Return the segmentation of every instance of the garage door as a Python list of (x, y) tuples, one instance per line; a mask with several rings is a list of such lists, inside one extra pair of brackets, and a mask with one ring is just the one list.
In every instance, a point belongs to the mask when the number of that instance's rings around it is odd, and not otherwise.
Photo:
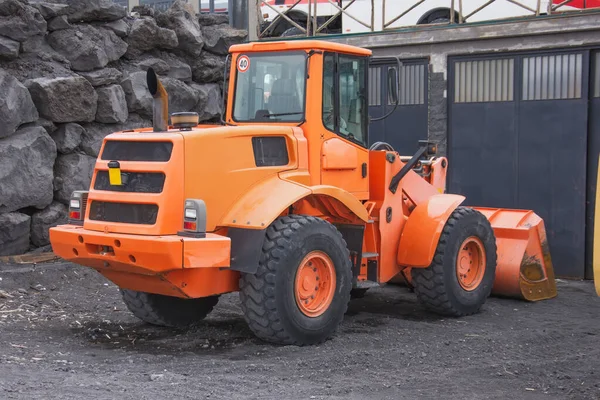
[(449, 191), (466, 195), (468, 205), (532, 209), (544, 219), (556, 275), (568, 277), (583, 277), (585, 268), (586, 168), (588, 121), (588, 91), (589, 53), (582, 51), (569, 51), (468, 58), (455, 58), (450, 61), (450, 113), (448, 145), (449, 169)]
[[(384, 141), (392, 145), (394, 149), (403, 155), (412, 155), (418, 148), (418, 141), (427, 139), (428, 127), (428, 118), (427, 103), (428, 87), (427, 60), (404, 61), (399, 74), (399, 104), (395, 111), (388, 117), (380, 121), (372, 121), (369, 127), (369, 144), (379, 141)], [(397, 63), (375, 63), (370, 66), (369, 73), (369, 114), (372, 119), (383, 116), (393, 111), (395, 102), (388, 92), (388, 74), (396, 75)]]

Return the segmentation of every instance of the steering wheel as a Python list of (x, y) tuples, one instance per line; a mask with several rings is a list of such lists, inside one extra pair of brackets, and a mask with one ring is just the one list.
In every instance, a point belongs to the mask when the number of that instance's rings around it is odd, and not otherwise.
[(371, 151), (384, 150), (391, 151), (395, 151), (391, 145), (385, 142), (378, 141), (378, 142), (373, 143), (370, 148)]

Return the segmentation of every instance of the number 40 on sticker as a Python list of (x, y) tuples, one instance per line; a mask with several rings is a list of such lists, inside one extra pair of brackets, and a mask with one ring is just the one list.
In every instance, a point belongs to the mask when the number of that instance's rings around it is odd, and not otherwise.
[(242, 73), (247, 71), (249, 69), (250, 65), (250, 60), (248, 56), (243, 55), (238, 58), (237, 63), (237, 67), (238, 71)]

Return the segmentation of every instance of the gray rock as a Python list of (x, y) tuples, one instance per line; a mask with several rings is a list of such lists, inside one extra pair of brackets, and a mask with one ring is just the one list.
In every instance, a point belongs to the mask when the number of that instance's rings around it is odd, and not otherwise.
[(208, 52), (203, 52), (202, 56), (194, 59), (191, 66), (193, 76), (193, 80), (199, 83), (213, 83), (222, 81), (224, 77), (225, 58), (221, 57)]
[(47, 2), (36, 0), (29, 0), (29, 2), (33, 7), (37, 8), (42, 15), (44, 19), (49, 20), (58, 16), (62, 15), (66, 12), (68, 5), (66, 4), (55, 3)]
[(162, 78), (162, 82), (169, 96), (168, 101), (169, 113), (190, 111), (194, 110), (198, 102), (198, 93), (188, 85), (179, 80), (171, 78)]
[(140, 16), (145, 16), (154, 17), (155, 15), (155, 9), (147, 4), (142, 4), (140, 5), (134, 6), (131, 11), (132, 13), (136, 13)]
[(173, 55), (166, 56), (166, 60), (170, 68), (167, 74), (168, 77), (180, 80), (186, 82), (190, 82), (192, 79), (192, 71), (190, 65), (182, 61)]
[(163, 75), (169, 73), (170, 68), (169, 64), (165, 61), (158, 58), (150, 57), (151, 58), (146, 58), (136, 62), (137, 71), (136, 72), (141, 70), (145, 72), (150, 68), (153, 68), (158, 75)]
[(79, 74), (89, 81), (94, 87), (102, 86), (107, 85), (118, 83), (122, 78), (122, 73), (118, 70), (114, 68), (106, 68), (102, 69), (89, 72), (80, 72)]
[(161, 26), (172, 30), (176, 32), (178, 41), (178, 48), (192, 56), (197, 57), (201, 55), (204, 43), (202, 31), (198, 21), (194, 14), (188, 8), (187, 4), (180, 0), (176, 0), (167, 11), (156, 16), (157, 23)]
[(33, 214), (31, 218), (31, 242), (38, 247), (45, 246), (50, 244), (49, 237), (49, 228), (66, 223), (68, 219), (68, 208), (64, 205), (58, 202), (53, 202), (52, 204), (43, 210)]
[(126, 121), (128, 117), (128, 108), (124, 92), (121, 86), (117, 85), (112, 85), (110, 86), (104, 87), (97, 89), (98, 97), (98, 105), (96, 115), (96, 121), (104, 123), (122, 123)]
[(135, 57), (147, 51), (156, 48), (173, 49), (178, 47), (178, 41), (176, 33), (172, 30), (159, 27), (154, 19), (146, 17), (134, 20), (129, 34), (127, 40), (129, 47), (127, 52), (129, 57)]
[[(53, 49), (47, 42), (44, 36), (37, 35), (30, 38), (23, 42), (22, 41), (21, 50), (24, 55), (28, 54), (32, 54), (41, 60), (48, 62), (52, 62), (53, 60), (62, 64), (70, 66), (70, 62), (64, 57)], [(39, 67), (34, 69), (40, 69)]]
[(67, 18), (65, 15), (63, 15), (55, 17), (48, 22), (48, 26), (47, 27), (49, 31), (55, 31), (64, 29), (68, 29), (72, 27)]
[(51, 121), (43, 118), (39, 118), (36, 122), (40, 126), (44, 128), (49, 135), (53, 135), (52, 134), (57, 128), (55, 124)]
[(143, 116), (150, 118), (152, 117), (152, 97), (147, 87), (146, 78), (146, 71), (141, 71), (130, 74), (120, 83), (125, 93), (129, 112), (133, 113), (137, 113)]
[(152, 126), (152, 122), (143, 118), (136, 114), (130, 114), (128, 120), (122, 124), (108, 124), (92, 123), (84, 125), (84, 132), (82, 138), (81, 148), (86, 154), (95, 158), (98, 156), (103, 140), (109, 134), (125, 130)]
[(96, 69), (105, 67), (108, 63), (117, 60), (126, 53), (128, 45), (122, 40), (111, 30), (99, 28), (97, 29), (90, 25), (79, 25), (71, 29), (66, 29), (52, 32), (48, 37), (48, 43), (58, 52), (70, 61), (72, 69), (78, 71), (90, 71)]
[(72, 152), (80, 145), (82, 136), (84, 132), (83, 126), (75, 123), (68, 123), (60, 126), (58, 128), (51, 136), (55, 142), (58, 152), (65, 154), (68, 154)]
[(0, 214), (0, 256), (20, 255), (26, 253), (29, 249), (31, 217), (25, 214), (19, 213)]
[(96, 113), (98, 96), (91, 84), (83, 77), (77, 76), (75, 77), (65, 77), (50, 79), (44, 78), (40, 78), (27, 81), (26, 85), (37, 108), (41, 116), (55, 122), (60, 123), (82, 121), (94, 121)]
[(70, 22), (108, 21), (118, 20), (124, 18), (127, 14), (127, 10), (123, 7), (115, 3), (111, 0), (68, 0), (69, 7), (64, 11), (68, 16)]
[[(24, 55), (30, 53), (37, 56), (40, 59), (49, 62), (53, 60), (62, 64), (70, 67), (70, 62), (64, 57), (53, 49), (46, 41), (44, 36), (37, 35), (30, 38), (23, 42), (22, 41), (21, 50)], [(39, 67), (34, 69), (40, 69)]]
[(6, 37), (0, 36), (0, 58), (11, 60), (17, 58), (19, 54), (20, 47), (20, 43)]
[(213, 13), (215, 14), (206, 13), (202, 13), (198, 15), (198, 22), (202, 27), (216, 25), (229, 24), (229, 17), (227, 14)]
[(20, 125), (37, 120), (39, 116), (34, 103), (27, 88), (16, 79), (5, 71), (0, 69), (0, 139), (13, 134)]
[(247, 31), (233, 28), (228, 25), (214, 25), (201, 28), (204, 36), (204, 48), (209, 52), (221, 55), (227, 55), (230, 46), (234, 44), (238, 44), (243, 42), (247, 36)]
[(83, 154), (75, 153), (65, 155), (59, 155), (54, 166), (54, 173), (56, 177), (55, 182), (55, 191), (54, 195), (56, 200), (63, 204), (67, 205), (74, 190), (89, 190), (91, 179), (96, 160), (95, 157), (91, 157)]
[(55, 143), (43, 128), (39, 126), (34, 126), (21, 129), (12, 136), (0, 140), (0, 195), (0, 213), (10, 212), (27, 207), (36, 207), (40, 209), (44, 208), (52, 202), (53, 165), (57, 155)]
[(46, 78), (50, 78), (70, 76), (77, 76), (65, 64), (52, 60), (45, 61), (40, 58), (38, 54), (28, 53), (21, 53), (18, 58), (2, 65), (2, 68), (21, 82), (42, 77)]
[(221, 116), (222, 106), (222, 97), (220, 85), (215, 83), (204, 84), (202, 85), (193, 83), (190, 85), (197, 93), (198, 101), (193, 111), (196, 111), (199, 115), (201, 121), (214, 120)]
[(110, 29), (118, 36), (122, 38), (127, 36), (129, 34), (130, 26), (122, 19), (119, 20), (110, 22), (103, 24), (102, 26), (109, 29)]
[(18, 0), (2, 0), (0, 3), (0, 35), (5, 36), (11, 39), (21, 42), (32, 36), (43, 34), (47, 31), (47, 24), (41, 13), (34, 7), (30, 6), (26, 2)]

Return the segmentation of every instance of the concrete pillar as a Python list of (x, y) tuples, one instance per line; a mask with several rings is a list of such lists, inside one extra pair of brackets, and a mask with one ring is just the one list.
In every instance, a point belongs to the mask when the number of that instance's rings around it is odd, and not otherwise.
[(260, 9), (260, 2), (263, 0), (249, 0), (248, 19), (248, 41), (257, 41), (261, 26), (262, 16)]
[(200, 1), (202, 0), (188, 0), (189, 3), (191, 3), (193, 9), (196, 14), (200, 13)]

